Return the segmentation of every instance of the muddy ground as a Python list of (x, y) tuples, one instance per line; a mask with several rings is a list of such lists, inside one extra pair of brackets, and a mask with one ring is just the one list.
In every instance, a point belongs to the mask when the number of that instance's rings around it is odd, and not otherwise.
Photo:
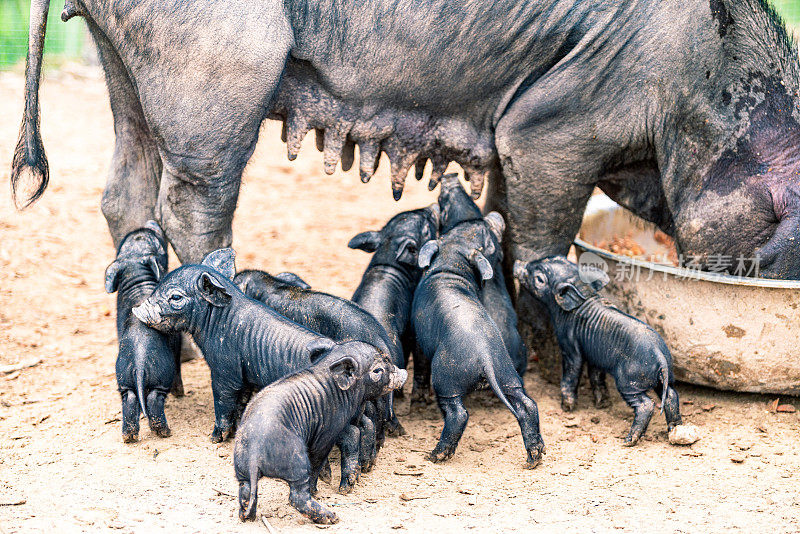
[[(210, 444), (213, 413), (208, 369), (201, 358), (184, 365), (185, 397), (168, 399), (167, 413), (174, 436), (158, 440), (144, 426), (139, 443), (127, 445), (120, 442), (120, 405), (115, 383), (114, 297), (103, 293), (103, 273), (114, 252), (98, 205), (114, 143), (112, 122), (104, 84), (97, 71), (74, 68), (48, 75), (42, 88), (43, 136), (50, 160), (53, 182), (44, 199), (22, 214), (13, 209), (7, 184), (0, 187), (0, 365), (40, 360), (39, 365), (0, 377), (0, 531), (77, 531), (264, 532), (262, 522), (243, 525), (237, 519), (231, 443)], [(547, 456), (535, 471), (523, 470), (524, 453), (517, 423), (495, 398), (477, 393), (469, 399), (470, 422), (455, 458), (443, 465), (432, 465), (423, 456), (434, 446), (442, 425), (436, 409), (411, 414), (405, 402), (398, 409), (409, 435), (389, 440), (374, 471), (363, 477), (354, 493), (343, 497), (322, 483), (320, 496), (342, 519), (330, 532), (453, 531), (622, 532), (800, 532), (800, 415), (769, 412), (773, 397), (725, 393), (680, 384), (684, 419), (700, 427), (703, 439), (688, 449), (667, 444), (664, 418), (657, 415), (641, 445), (628, 450), (620, 444), (632, 415), (616, 394), (612, 409), (594, 410), (584, 389), (575, 415), (561, 413), (557, 389), (533, 372), (526, 376), (527, 391), (538, 401)], [(276, 123), (268, 123), (247, 171), (234, 228), (238, 266), (296, 271), (317, 288), (349, 297), (369, 257), (345, 244), (358, 231), (378, 227), (394, 212), (432, 203), (436, 195), (412, 179), (400, 203), (392, 201), (385, 168), (366, 186), (353, 173), (325, 176), (310, 135), (298, 162), (288, 163)], [(22, 108), (23, 80), (19, 74), (0, 74), (0, 184), (6, 184)], [(278, 531), (318, 531), (287, 504), (288, 489), (282, 481), (261, 480), (258, 511)]]

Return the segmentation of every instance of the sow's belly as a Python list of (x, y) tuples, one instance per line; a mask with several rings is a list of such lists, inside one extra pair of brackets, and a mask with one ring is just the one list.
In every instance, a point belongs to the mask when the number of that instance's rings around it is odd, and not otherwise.
[(464, 170), (474, 197), (479, 196), (487, 175), (495, 162), (496, 155), (492, 131), (488, 128), (481, 129), (465, 118), (437, 116), (425, 111), (400, 109), (378, 103), (365, 104), (335, 97), (318, 80), (313, 69), (300, 62), (290, 61), (268, 118), (283, 120), (283, 139), (287, 144), (288, 158), (293, 161), (299, 152), (302, 140), (311, 129), (317, 130), (317, 147), (323, 151), (324, 171), (332, 175), (340, 159), (344, 170), (348, 170), (353, 162), (355, 145), (359, 145), (361, 181), (367, 182), (376, 170), (381, 152), (385, 153), (390, 160), (392, 189), (395, 200), (401, 197), (406, 177), (411, 167), (416, 165), (419, 180), (427, 159), (432, 163), (430, 190), (436, 186), (450, 161), (458, 163)]

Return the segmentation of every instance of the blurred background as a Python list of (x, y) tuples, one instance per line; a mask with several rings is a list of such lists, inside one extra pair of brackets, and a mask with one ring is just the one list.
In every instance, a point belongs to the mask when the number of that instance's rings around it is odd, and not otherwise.
[[(45, 46), (46, 60), (45, 67), (58, 67), (66, 61), (76, 60), (90, 63), (94, 62), (94, 51), (84, 25), (78, 22), (65, 24), (60, 21), (60, 14), (63, 4), (60, 0), (53, 0), (49, 15)], [(27, 45), (29, 10), (30, 0), (0, 0), (0, 70), (23, 68)], [(800, 34), (800, 0), (773, 0), (774, 4), (784, 19), (790, 31), (796, 35)]]

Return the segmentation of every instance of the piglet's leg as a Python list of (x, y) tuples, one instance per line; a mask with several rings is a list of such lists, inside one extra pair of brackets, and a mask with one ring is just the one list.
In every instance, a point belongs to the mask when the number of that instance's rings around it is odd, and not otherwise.
[(290, 482), (290, 503), (301, 513), (316, 523), (323, 524), (332, 524), (338, 522), (338, 516), (311, 496), (309, 482), (309, 478), (308, 477), (296, 482)]
[(533, 469), (541, 462), (542, 456), (545, 451), (545, 446), (540, 433), (539, 422), (538, 407), (534, 400), (527, 395), (522, 387), (515, 387), (511, 388), (504, 388), (503, 391), (515, 411), (520, 428), (527, 453), (526, 468)]
[(611, 403), (606, 382), (606, 373), (602, 370), (589, 364), (588, 369), (588, 375), (594, 399), (595, 407), (601, 409), (610, 407)]
[(332, 473), (329, 458), (326, 458), (322, 463), (319, 470), (318, 475), (318, 479), (321, 480), (327, 484), (330, 484), (332, 480)]
[(212, 443), (219, 443), (225, 441), (234, 435), (238, 400), (238, 392), (219, 386), (221, 379), (212, 375), (212, 390), (214, 402), (215, 420), (215, 426), (211, 436)]
[(148, 395), (146, 404), (148, 411), (149, 424), (151, 431), (160, 437), (164, 438), (171, 436), (171, 431), (167, 423), (164, 407), (166, 395), (165, 391), (152, 390)]
[(418, 345), (412, 354), (414, 370), (413, 383), (411, 398), (411, 404), (412, 408), (425, 406), (431, 403), (431, 397), (430, 393), (431, 385), (431, 371), (430, 362), (424, 355)]
[(176, 397), (180, 397), (184, 396), (184, 387), (181, 372), (181, 353), (182, 339), (181, 335), (175, 335), (171, 338), (170, 343), (175, 363), (176, 370), (175, 375), (171, 389), (171, 393)]
[(122, 436), (124, 444), (138, 441), (140, 407), (136, 394), (129, 390), (122, 392)]
[(579, 353), (575, 350), (562, 350), (562, 355), (561, 405), (563, 410), (569, 412), (573, 411), (576, 406), (578, 389), (583, 363)]
[(361, 471), (365, 473), (370, 471), (374, 466), (376, 455), (376, 437), (375, 426), (372, 420), (365, 415), (361, 415), (359, 422), (360, 436), (359, 461)]
[(634, 409), (634, 419), (629, 433), (624, 442), (624, 446), (632, 446), (636, 444), (646, 430), (654, 411), (655, 405), (653, 401), (648, 397), (646, 393), (627, 393), (621, 392), (621, 395), (628, 405)]
[[(677, 391), (673, 388), (668, 386), (666, 399), (663, 405), (663, 409), (666, 419), (669, 431), (676, 426), (682, 424), (682, 418), (680, 412), (680, 403)], [(656, 391), (660, 399), (662, 396), (662, 388), (656, 388)]]
[(376, 449), (375, 453), (379, 452), (385, 441), (385, 426), (384, 415), (387, 409), (388, 400), (387, 396), (383, 396), (371, 401), (365, 403), (365, 413), (374, 423), (376, 431)]
[(469, 415), (465, 408), (461, 396), (454, 397), (437, 397), (439, 406), (444, 418), (444, 427), (439, 442), (429, 456), (430, 460), (435, 463), (446, 461), (453, 456), (469, 419)]
[(358, 478), (361, 471), (359, 462), (360, 440), (360, 431), (355, 425), (347, 425), (339, 436), (338, 441), (338, 445), (341, 451), (341, 482), (338, 490), (340, 494), (347, 494), (351, 492)]

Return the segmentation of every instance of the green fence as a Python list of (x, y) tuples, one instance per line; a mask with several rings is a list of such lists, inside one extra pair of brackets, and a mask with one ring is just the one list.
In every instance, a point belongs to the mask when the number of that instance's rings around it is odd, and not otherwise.
[[(26, 56), (30, 0), (0, 0), (0, 69), (8, 68), (17, 64)], [(53, 0), (49, 14), (45, 50), (49, 60), (65, 58), (80, 58), (87, 43), (84, 26), (77, 18), (65, 24), (60, 21), (60, 12), (64, 4), (59, 0)], [(800, 35), (800, 0), (773, 0), (791, 30)]]
[[(27, 43), (30, 0), (0, 0), (0, 69), (8, 68), (17, 64), (25, 58), (27, 51)], [(64, 1), (54, 0), (51, 3), (46, 33), (45, 50), (49, 60), (64, 58), (81, 58), (86, 44), (86, 32), (85, 25), (77, 18), (65, 24), (60, 21), (60, 14)]]

